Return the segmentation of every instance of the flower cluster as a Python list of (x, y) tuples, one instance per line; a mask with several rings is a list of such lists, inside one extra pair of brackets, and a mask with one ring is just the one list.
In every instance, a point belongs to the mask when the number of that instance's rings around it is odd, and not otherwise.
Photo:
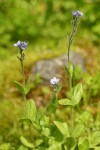
[(25, 50), (28, 44), (28, 43), (21, 41), (23, 42), (19, 41), (13, 45), (15, 46), (21, 48), (19, 49), (23, 51), (24, 50)]
[(83, 13), (77, 10), (72, 12), (73, 17), (77, 17), (75, 16), (79, 17), (83, 16)]

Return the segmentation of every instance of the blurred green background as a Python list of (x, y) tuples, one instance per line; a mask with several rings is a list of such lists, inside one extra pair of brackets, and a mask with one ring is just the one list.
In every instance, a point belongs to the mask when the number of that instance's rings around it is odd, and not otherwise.
[[(14, 96), (15, 90), (15, 86), (13, 82), (14, 80), (21, 81), (20, 65), (16, 57), (18, 56), (17, 48), (13, 47), (13, 44), (19, 40), (28, 42), (28, 46), (26, 52), (25, 67), (27, 68), (26, 73), (31, 65), (36, 61), (42, 58), (44, 59), (56, 56), (67, 52), (68, 35), (70, 34), (71, 28), (72, 10), (79, 10), (84, 13), (84, 15), (80, 22), (76, 35), (74, 39), (72, 49), (77, 49), (83, 53), (89, 61), (87, 66), (91, 74), (99, 72), (100, 52), (99, 48), (100, 44), (99, 42), (100, 40), (100, 1), (98, 0), (38, 0), (0, 0), (0, 143), (8, 143), (12, 141), (12, 145), (16, 145), (19, 141), (18, 138), (21, 131), (17, 132), (17, 125), (16, 123), (20, 116), (21, 116), (23, 103), (18, 95), (18, 99), (15, 94)], [(98, 80), (100, 73), (97, 79)], [(16, 138), (16, 141), (13, 139)], [(2, 146), (6, 147), (5, 145)]]
[(46, 40), (49, 47), (54, 45), (58, 45), (62, 41), (68, 37), (66, 36), (70, 33), (71, 25), (71, 14), (73, 10), (79, 10), (83, 12), (84, 16), (81, 22), (79, 31), (78, 32), (77, 37), (78, 35), (77, 42), (81, 37), (83, 45), (86, 42), (88, 46), (88, 42), (92, 42), (93, 44), (98, 45), (99, 44), (100, 30), (99, 31), (100, 26), (99, 21), (100, 17), (99, 6), (100, 3), (99, 0), (94, 0), (96, 1), (90, 0), (67, 0), (69, 1), (63, 0), (12, 0), (0, 0), (0, 53), (0, 57), (1, 59), (5, 59), (6, 55), (12, 54), (13, 53), (11, 45), (15, 42), (19, 40), (27, 41), (29, 44), (34, 46), (38, 41), (38, 43), (44, 40)]

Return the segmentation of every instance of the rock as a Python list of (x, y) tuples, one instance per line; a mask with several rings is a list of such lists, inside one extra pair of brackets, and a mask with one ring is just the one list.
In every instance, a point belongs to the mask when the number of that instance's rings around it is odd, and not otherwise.
[[(32, 69), (32, 73), (34, 77), (37, 73), (39, 73), (41, 78), (44, 80), (49, 80), (55, 76), (58, 75), (61, 69), (64, 69), (64, 64), (67, 65), (68, 63), (67, 54), (65, 54), (61, 56), (60, 57), (47, 60), (41, 60), (35, 63), (35, 64)], [(75, 52), (71, 52), (70, 54), (70, 58), (71, 62), (75, 65), (79, 65), (83, 72), (84, 71), (86, 70), (85, 65), (85, 61), (84, 59), (79, 53)]]

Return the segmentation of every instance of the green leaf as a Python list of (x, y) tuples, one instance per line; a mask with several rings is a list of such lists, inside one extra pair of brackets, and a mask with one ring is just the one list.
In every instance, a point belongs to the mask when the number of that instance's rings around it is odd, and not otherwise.
[(70, 62), (68, 67), (65, 66), (67, 65), (64, 65), (67, 75), (71, 78), (73, 77), (74, 71), (74, 67), (72, 63)]
[(54, 123), (59, 130), (65, 137), (69, 137), (70, 136), (69, 132), (68, 125), (66, 122), (54, 121)]
[(35, 145), (36, 147), (42, 144), (43, 143), (43, 139), (36, 139), (35, 141)]
[(34, 148), (34, 145), (28, 141), (22, 136), (21, 135), (20, 140), (24, 146), (28, 147), (29, 148)]
[(24, 115), (25, 119), (29, 119), (32, 123), (33, 122), (36, 120), (37, 112), (36, 106), (34, 100), (32, 99), (30, 99), (26, 101), (25, 106), (26, 106), (25, 109), (25, 114)]
[(100, 146), (96, 146), (95, 149), (96, 150), (100, 150)]
[(54, 141), (50, 146), (48, 149), (49, 150), (62, 150), (62, 146), (61, 143), (60, 143), (56, 141)]
[(50, 118), (45, 115), (44, 114), (40, 121), (40, 125), (43, 127), (44, 126), (48, 126), (50, 121)]
[(89, 150), (89, 143), (88, 139), (83, 139), (79, 141), (78, 146), (79, 150)]
[(61, 105), (66, 105), (73, 106), (72, 101), (69, 99), (62, 99), (57, 102)]
[(71, 79), (73, 77), (74, 69), (74, 67), (72, 63), (69, 63), (69, 67), (68, 68)]
[(50, 135), (50, 129), (46, 127), (42, 127), (42, 135), (45, 135), (43, 136), (49, 137)]
[(28, 94), (30, 90), (30, 78), (28, 78), (28, 79), (25, 86), (25, 94)]
[(51, 136), (57, 141), (61, 143), (64, 141), (64, 136), (56, 126), (53, 126), (51, 132), (52, 133)]
[(17, 88), (21, 94), (25, 95), (25, 91), (24, 88), (19, 82), (15, 81), (14, 82)]
[(78, 137), (82, 135), (84, 132), (85, 134), (85, 128), (84, 124), (78, 123), (80, 124), (78, 124), (75, 126), (73, 131), (72, 132), (72, 137)]
[(66, 139), (66, 143), (65, 143), (68, 149), (69, 150), (70, 149), (71, 150), (75, 150), (76, 144), (77, 144), (77, 140), (74, 138), (70, 137)]
[(50, 137), (48, 143), (49, 143), (49, 147), (48, 150), (62, 150), (62, 147), (61, 142), (57, 141), (56, 141), (54, 137)]
[(64, 67), (68, 76), (70, 76), (69, 70), (65, 64)]
[(46, 111), (51, 113), (55, 113), (58, 106), (58, 100), (56, 95), (54, 95), (48, 106), (47, 105)]
[(86, 110), (86, 111), (83, 112), (78, 118), (78, 122), (82, 123), (87, 124), (89, 120), (91, 117), (91, 113), (90, 112)]
[(95, 131), (94, 133), (90, 134), (89, 140), (90, 138), (89, 142), (90, 140), (90, 147), (93, 148), (98, 145), (100, 144), (100, 131)]
[(82, 84), (81, 83), (77, 84), (74, 88), (72, 88), (71, 93), (70, 97), (71, 95), (71, 100), (74, 106), (77, 106), (75, 105), (79, 104), (80, 101), (83, 95), (83, 91)]
[(0, 144), (0, 150), (9, 150), (10, 148), (10, 143), (4, 143)]
[(29, 149), (25, 146), (21, 145), (18, 149), (19, 150), (27, 150)]

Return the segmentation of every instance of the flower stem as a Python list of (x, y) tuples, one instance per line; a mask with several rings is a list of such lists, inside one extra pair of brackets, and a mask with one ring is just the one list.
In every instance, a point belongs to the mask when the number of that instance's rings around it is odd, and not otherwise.
[[(68, 44), (68, 66), (70, 70), (70, 49), (73, 39), (75, 33), (77, 28), (78, 19), (77, 16), (75, 17), (73, 17), (72, 24), (72, 29), (71, 33), (69, 37)], [(70, 127), (70, 136), (72, 136), (73, 124), (73, 118), (74, 120), (73, 114), (73, 110), (74, 110), (72, 106), (71, 108), (71, 113), (70, 117), (71, 121), (70, 124), (71, 122)], [(69, 83), (70, 91), (71, 91), (73, 83), (72, 82), (72, 77), (73, 79), (72, 75), (69, 75)]]
[[(25, 81), (24, 68), (24, 63), (23, 65), (24, 57), (24, 52), (23, 54), (22, 50), (20, 50), (20, 56), (21, 54), (20, 60), (22, 73), (23, 86), (25, 89)], [(23, 96), (24, 98), (25, 103), (26, 101), (26, 94), (24, 94)]]
[(72, 24), (72, 31), (69, 37), (68, 44), (68, 64), (69, 66), (70, 58), (70, 49), (72, 42), (74, 34), (75, 34), (77, 25), (78, 19), (76, 16), (74, 19), (73, 17)]

